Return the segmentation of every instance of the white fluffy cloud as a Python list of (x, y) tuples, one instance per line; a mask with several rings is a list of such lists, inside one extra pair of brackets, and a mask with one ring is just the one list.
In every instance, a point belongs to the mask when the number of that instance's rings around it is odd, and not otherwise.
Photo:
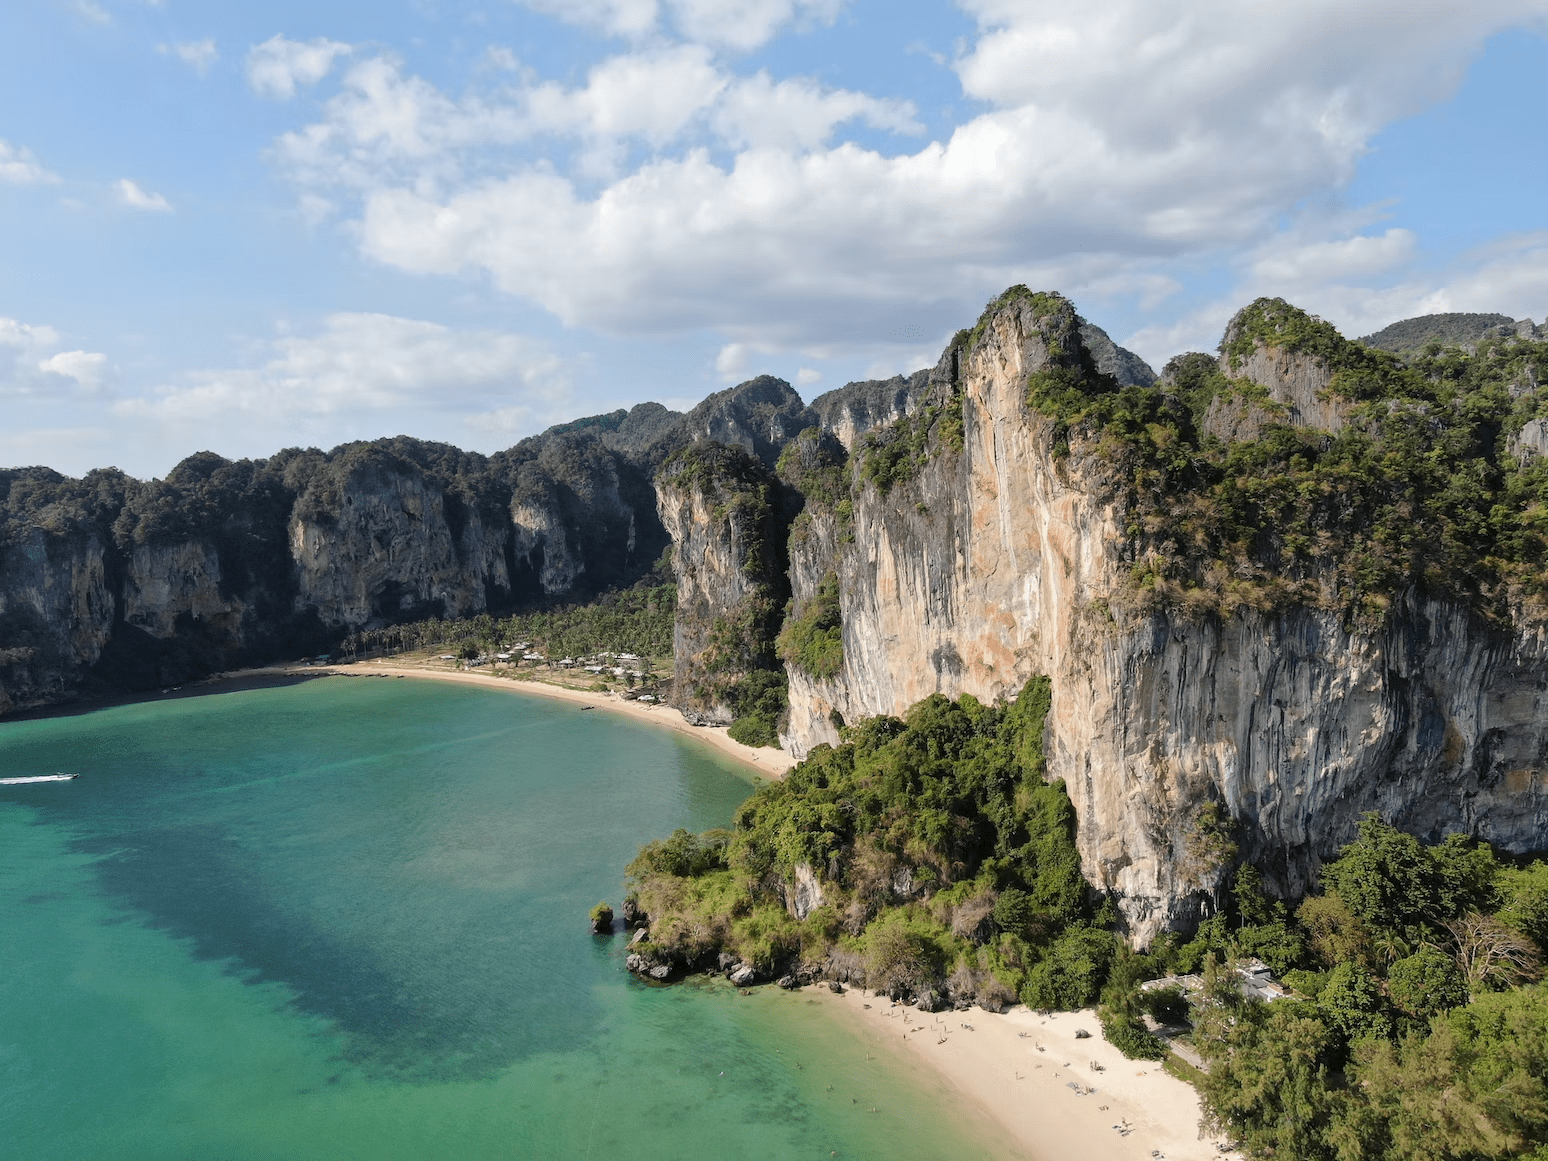
[(158, 45), (156, 50), (164, 55), (174, 56), (193, 69), (201, 76), (205, 75), (210, 67), (220, 56), (214, 39), (208, 38), (202, 40)]
[(924, 132), (909, 102), (876, 99), (865, 94), (844, 90), (826, 90), (810, 79), (798, 78), (775, 83), (765, 71), (729, 87), (713, 118), (720, 138), (738, 149), (773, 149), (788, 152), (811, 151), (827, 143), (842, 123), (858, 122), (899, 134), (916, 135)]
[(116, 182), (114, 187), (121, 203), (133, 209), (150, 212), (171, 212), (173, 208), (170, 202), (161, 194), (145, 190), (135, 182), (126, 177)]
[[(703, 45), (677, 45), (610, 58), (593, 67), (580, 87), (541, 82), (494, 99), (451, 99), (421, 78), (404, 75), (397, 62), (377, 57), (350, 68), (339, 93), (327, 103), (325, 119), (280, 137), (275, 152), (304, 187), (344, 186), (365, 192), (407, 186), (423, 192), (467, 187), (474, 177), (511, 170), (511, 147), (552, 148), (556, 141), (575, 143), (580, 177), (614, 177), (618, 159), (633, 144), (658, 153), (693, 143), (705, 132), (725, 146), (803, 150), (819, 148), (842, 123), (858, 121), (889, 131), (914, 134), (920, 130), (910, 103), (825, 88), (805, 79), (775, 83), (764, 73), (743, 80), (721, 70)], [(527, 172), (551, 173), (551, 167), (541, 162)]]
[[(252, 345), (236, 366), (191, 372), (147, 391), (123, 383), (103, 354), (75, 349), (56, 328), (0, 317), (0, 402), (11, 408), (10, 425), (0, 425), (0, 465), (44, 462), (75, 475), (110, 461), (140, 476), (163, 473), (193, 447), (209, 447), (231, 457), (268, 455), (278, 448), (297, 444), (330, 447), (348, 440), (376, 438), (401, 431), (492, 451), (535, 429), (574, 416), (572, 378), (583, 357), (561, 356), (542, 340), (501, 330), (451, 327), (428, 321), (373, 313), (336, 313), (305, 332), (288, 332)], [(107, 423), (86, 428), (78, 421), (87, 398)]]
[(103, 354), (76, 349), (66, 350), (64, 337), (53, 327), (0, 317), (0, 398), (48, 398), (70, 393), (93, 392), (102, 387), (107, 372), (107, 357)]
[(331, 69), (335, 59), (351, 51), (351, 45), (320, 38), (307, 42), (291, 41), (279, 34), (250, 49), (247, 60), (247, 72), (250, 85), (259, 94), (283, 100), (292, 98), (298, 85), (310, 85), (322, 79)]
[(1343, 239), (1306, 241), (1290, 235), (1277, 237), (1261, 249), (1250, 265), (1247, 278), (1254, 284), (1278, 287), (1280, 296), (1293, 297), (1302, 289), (1360, 277), (1381, 275), (1408, 261), (1415, 253), (1416, 237), (1410, 230), (1392, 227), (1380, 235), (1357, 234)]
[(1335, 242), (1269, 247), (1246, 269), (1243, 281), (1231, 293), (1206, 304), (1170, 324), (1147, 327), (1123, 342), (1158, 367), (1167, 357), (1184, 350), (1214, 350), (1232, 313), (1256, 296), (1283, 297), (1333, 323), (1348, 337), (1361, 337), (1402, 318), (1449, 311), (1497, 312), (1541, 322), (1548, 311), (1548, 232), (1503, 238), (1460, 257), (1447, 269), (1436, 271), (1414, 268), (1412, 235), (1396, 228), (1379, 235), (1357, 235)]
[(353, 234), (368, 257), (413, 273), (477, 272), (572, 324), (631, 334), (714, 327), (734, 344), (782, 348), (874, 341), (905, 312), (932, 328), (960, 319), (1005, 284), (1031, 279), (1083, 294), (1132, 293), (1153, 304), (1177, 286), (1160, 268), (1165, 261), (1233, 255), (1246, 285), (1342, 285), (1384, 273), (1390, 283), (1411, 257), (1415, 239), (1400, 230), (1354, 236), (1332, 217), (1285, 232), (1280, 223), (1299, 203), (1348, 179), (1375, 132), (1448, 92), (1488, 35), (1548, 15), (1548, 0), (1482, 0), (1462, 8), (1435, 0), (1307, 0), (1294, 4), (1231, 0), (964, 0), (980, 31), (955, 63), (965, 95), (987, 106), (943, 139), (895, 153), (859, 143), (841, 127), (859, 122), (899, 135), (919, 130), (912, 107), (799, 79), (734, 76), (711, 54), (716, 20), (758, 29), (833, 8), (789, 3), (611, 3), (568, 4), (569, 14), (632, 36), (675, 23), (704, 43), (645, 48), (597, 65), (582, 88), (539, 83), (497, 98), (456, 100), (383, 60), (358, 65), (322, 120), (282, 139), (278, 150), (308, 194), (353, 197)]
[(184, 382), (163, 387), (149, 397), (120, 401), (116, 410), (125, 417), (151, 417), (174, 426), (211, 423), (229, 430), (251, 423), (274, 429), (338, 419), (375, 423), (387, 414), (417, 410), (457, 414), (487, 428), (485, 417), (504, 410), (539, 407), (563, 396), (569, 389), (570, 366), (537, 339), (495, 330), (458, 330), (437, 323), (373, 313), (340, 313), (329, 316), (316, 334), (283, 336), (271, 342), (256, 367), (195, 372)]
[(636, 38), (652, 33), (667, 23), (686, 40), (746, 50), (768, 42), (782, 26), (799, 21), (831, 21), (843, 4), (843, 0), (524, 0), (526, 6), (577, 24), (598, 28), (615, 35)]
[(11, 145), (0, 139), (0, 183), (17, 185), (55, 183), (59, 181), (58, 177), (42, 167), (26, 148)]

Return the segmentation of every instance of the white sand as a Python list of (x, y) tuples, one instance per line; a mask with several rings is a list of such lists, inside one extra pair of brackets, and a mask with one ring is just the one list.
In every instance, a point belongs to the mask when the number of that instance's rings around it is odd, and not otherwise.
[[(854, 988), (836, 996), (821, 984), (804, 991), (829, 1002), (835, 1015), (855, 1021), (861, 1034), (856, 1050), (901, 1052), (935, 1069), (952, 1088), (998, 1123), (1037, 1161), (1194, 1161), (1240, 1157), (1199, 1136), (1200, 1103), (1192, 1086), (1164, 1072), (1159, 1063), (1127, 1060), (1103, 1039), (1093, 1010), (1044, 1016), (1019, 1006), (1000, 1016), (983, 1011), (925, 1013)], [(1075, 1039), (1077, 1028), (1091, 1032), (1091, 1039)], [(1129, 1127), (1124, 1136), (1113, 1125)]]
[(361, 677), (382, 673), (398, 676), (443, 680), (547, 697), (593, 706), (637, 720), (679, 731), (711, 746), (728, 756), (745, 764), (764, 777), (780, 779), (796, 762), (786, 751), (745, 746), (731, 738), (726, 728), (694, 726), (676, 709), (659, 703), (645, 703), (621, 698), (615, 694), (578, 690), (533, 679), (513, 679), (467, 671), (397, 665), (378, 660), (361, 662), (345, 667), (313, 666), (263, 670), (264, 675), (280, 672), (313, 676), (326, 675)]
[[(983, 1011), (924, 1013), (855, 988), (836, 996), (823, 985), (804, 990), (829, 1004), (835, 1018), (851, 1021), (857, 1029), (857, 1051), (903, 1053), (936, 1071), (951, 1087), (1007, 1131), (1030, 1156), (1042, 1161), (1195, 1161), (1241, 1159), (1199, 1136), (1200, 1103), (1192, 1086), (1165, 1073), (1158, 1063), (1127, 1060), (1102, 1038), (1094, 1011), (1040, 1015), (1021, 1006), (999, 1015)], [(702, 741), (767, 777), (779, 778), (796, 763), (787, 752), (747, 747), (731, 739), (724, 728), (694, 727), (675, 709), (530, 680), (516, 680), (469, 672), (407, 666), (374, 661), (342, 668), (316, 667), (256, 671), (363, 677), (375, 673), (450, 681), (548, 697), (599, 708), (681, 732)], [(1077, 1028), (1091, 1033), (1091, 1039), (1076, 1039)]]

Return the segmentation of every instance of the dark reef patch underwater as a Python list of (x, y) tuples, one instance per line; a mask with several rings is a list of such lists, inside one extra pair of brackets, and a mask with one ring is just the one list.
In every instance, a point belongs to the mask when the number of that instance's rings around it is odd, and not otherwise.
[[(631, 981), (623, 969), (623, 940), (592, 937), (582, 917), (596, 897), (617, 893), (619, 868), (646, 837), (680, 826), (723, 826), (751, 790), (748, 781), (711, 752), (676, 735), (534, 698), (415, 682), (369, 683), (341, 679), (128, 706), (0, 726), (0, 765), (8, 774), (81, 769), (77, 782), (3, 788), (0, 809), (0, 937), (7, 991), (0, 1013), (0, 1136), (7, 1154), (32, 1158), (266, 1158), (583, 1157), (613, 1153), (698, 1158), (1005, 1156), (1001, 1147), (935, 1097), (939, 1084), (885, 1061), (853, 1067), (839, 1025), (782, 993), (742, 998), (723, 985), (660, 990)], [(907, 1111), (907, 1127), (856, 1110)]]

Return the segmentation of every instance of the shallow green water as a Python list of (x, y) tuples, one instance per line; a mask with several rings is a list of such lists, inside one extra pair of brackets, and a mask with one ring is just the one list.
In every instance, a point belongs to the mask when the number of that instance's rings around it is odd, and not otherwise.
[(661, 730), (544, 699), (418, 681), (340, 679), (118, 707), (89, 714), (0, 725), (0, 776), (81, 770), (77, 782), (0, 788), (0, 1152), (27, 1159), (588, 1158), (962, 1158), (1007, 1156), (1007, 1148), (930, 1080), (887, 1060), (865, 1062), (852, 1030), (797, 997), (764, 990), (746, 999), (720, 984), (648, 989), (622, 970), (623, 940), (590, 937), (584, 914), (598, 898), (620, 899), (621, 869), (644, 839), (726, 823), (752, 784), (706, 747)]

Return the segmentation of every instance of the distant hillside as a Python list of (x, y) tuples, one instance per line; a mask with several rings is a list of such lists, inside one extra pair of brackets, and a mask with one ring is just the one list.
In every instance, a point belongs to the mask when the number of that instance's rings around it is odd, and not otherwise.
[(1369, 347), (1390, 351), (1406, 358), (1419, 354), (1429, 342), (1438, 342), (1443, 346), (1472, 346), (1493, 332), (1499, 337), (1514, 335), (1524, 338), (1540, 338), (1538, 328), (1529, 320), (1513, 320), (1508, 315), (1493, 313), (1438, 313), (1401, 320), (1357, 341)]
[(1082, 338), (1101, 372), (1115, 376), (1120, 384), (1148, 387), (1156, 383), (1158, 375), (1139, 355), (1117, 345), (1102, 328), (1081, 319), (1079, 323), (1079, 330)]

